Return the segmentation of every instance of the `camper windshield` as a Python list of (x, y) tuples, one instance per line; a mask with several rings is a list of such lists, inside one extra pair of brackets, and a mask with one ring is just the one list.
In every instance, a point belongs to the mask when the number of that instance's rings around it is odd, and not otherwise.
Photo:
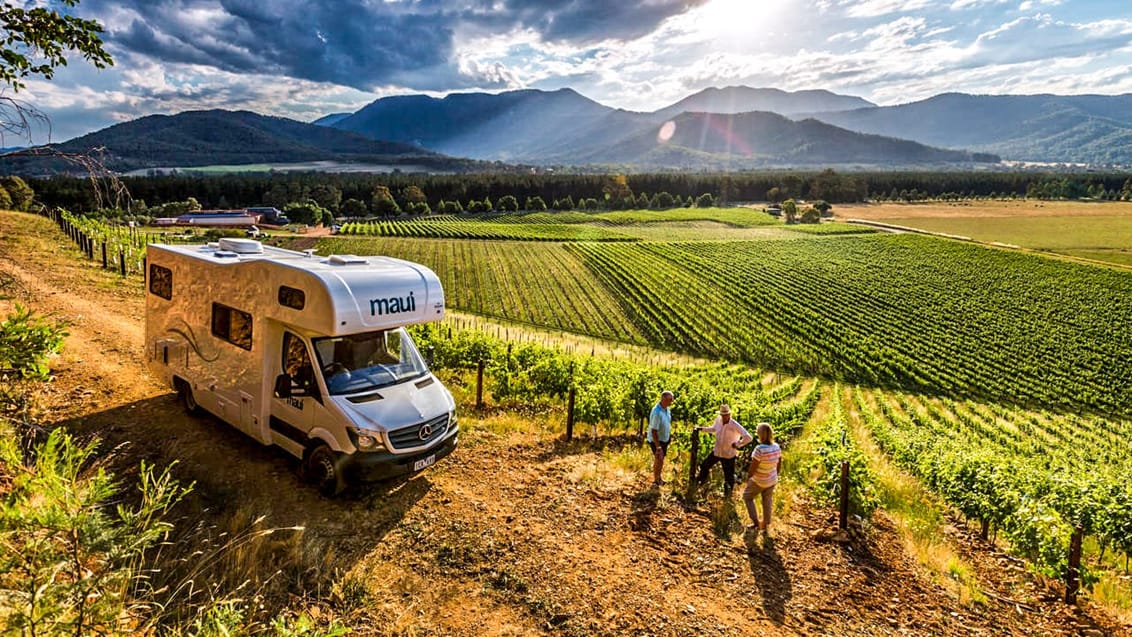
[(402, 327), (397, 329), (356, 334), (348, 336), (317, 338), (312, 341), (329, 394), (335, 395), (356, 393), (394, 384), (426, 374), (428, 369), (412, 342), (410, 337)]

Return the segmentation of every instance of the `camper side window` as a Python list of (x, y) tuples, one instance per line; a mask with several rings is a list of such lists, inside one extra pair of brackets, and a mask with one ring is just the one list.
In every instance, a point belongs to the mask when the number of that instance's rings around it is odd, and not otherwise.
[(218, 303), (213, 303), (211, 329), (213, 335), (237, 346), (250, 351), (252, 347), (252, 318), (250, 314)]
[(280, 286), (278, 292), (278, 301), (280, 305), (298, 310), (304, 309), (305, 305), (305, 291), (287, 286)]
[(173, 277), (171, 269), (155, 264), (151, 264), (149, 268), (149, 290), (151, 293), (167, 300), (171, 300), (173, 289)]
[(283, 370), (291, 379), (292, 387), (298, 395), (306, 395), (314, 393), (316, 388), (314, 371), (308, 351), (302, 339), (293, 333), (285, 332), (283, 346)]

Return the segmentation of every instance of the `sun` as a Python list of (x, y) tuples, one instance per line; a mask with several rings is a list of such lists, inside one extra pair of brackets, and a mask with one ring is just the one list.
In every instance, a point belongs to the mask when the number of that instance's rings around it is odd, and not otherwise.
[(720, 38), (744, 38), (757, 37), (758, 34), (775, 28), (775, 22), (791, 0), (711, 0), (695, 11), (694, 22), (702, 35)]

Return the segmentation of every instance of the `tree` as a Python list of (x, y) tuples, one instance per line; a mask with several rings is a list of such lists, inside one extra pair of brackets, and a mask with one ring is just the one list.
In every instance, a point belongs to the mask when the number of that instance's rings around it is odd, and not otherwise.
[(543, 211), (547, 210), (547, 206), (541, 196), (527, 197), (524, 205), (524, 209), (530, 211)]
[(340, 206), (342, 198), (342, 194), (341, 190), (334, 186), (326, 184), (316, 184), (310, 191), (309, 198), (317, 203), (324, 208), (333, 211), (337, 211)]
[(416, 202), (407, 203), (405, 210), (408, 214), (418, 214), (422, 215), (432, 213), (431, 209), (427, 201), (420, 201)]
[(443, 200), (442, 198), (437, 207), (437, 212), (444, 214), (458, 214), (463, 212), (463, 208), (458, 200)]
[(0, 186), (0, 210), (9, 210), (13, 209), (13, 203), (12, 199), (7, 190)]
[[(48, 80), (52, 79), (56, 68), (67, 64), (67, 56), (75, 52), (100, 69), (113, 65), (112, 57), (104, 49), (100, 34), (104, 31), (98, 22), (64, 14), (48, 7), (51, 3), (75, 8), (80, 0), (58, 0), (30, 9), (16, 5), (37, 3), (0, 3), (0, 84), (10, 86), (16, 94), (25, 87), (24, 79), (38, 76)], [(32, 141), (32, 120), (47, 122), (47, 116), (28, 103), (8, 96), (0, 96), (0, 143), (6, 133)]]
[(766, 194), (766, 198), (768, 202), (775, 203), (782, 203), (784, 199), (784, 194), (779, 187), (776, 186), (769, 189)]
[(673, 196), (669, 193), (665, 191), (661, 191), (653, 196), (649, 203), (650, 208), (658, 210), (673, 208), (675, 204)]
[(781, 205), (786, 225), (787, 224), (794, 224), (797, 220), (797, 203), (792, 199), (786, 199)]
[(384, 185), (379, 185), (373, 188), (371, 196), (370, 210), (376, 215), (387, 216), (393, 216), (398, 214), (402, 211), (400, 207), (393, 197), (388, 187)]
[(799, 219), (800, 223), (807, 224), (815, 224), (820, 222), (821, 214), (814, 206), (808, 206), (802, 210)]
[(499, 198), (496, 205), (497, 209), (502, 212), (514, 212), (519, 210), (518, 200), (512, 195), (506, 195)]
[[(112, 58), (103, 48), (100, 34), (104, 31), (98, 22), (60, 13), (42, 6), (28, 10), (6, 2), (0, 6), (0, 25), (4, 34), (0, 54), (0, 81), (12, 87), (16, 92), (25, 87), (23, 80), (31, 76), (41, 76), (45, 79), (52, 80), (56, 67), (67, 65), (66, 53), (76, 52), (99, 69), (114, 65)], [(57, 0), (61, 4), (68, 7), (76, 7), (80, 0)]]
[(608, 206), (612, 208), (618, 205), (623, 205), (622, 203), (626, 198), (632, 199), (634, 195), (631, 189), (628, 185), (626, 176), (622, 174), (616, 174), (609, 178), (603, 186), (604, 197)]
[(713, 207), (715, 203), (714, 197), (709, 193), (702, 193), (695, 201), (695, 206), (698, 208), (706, 208)]
[(427, 198), (426, 196), (419, 186), (415, 185), (408, 185), (401, 189), (400, 194), (401, 200), (407, 209), (409, 204), (427, 203)]
[(363, 201), (355, 198), (349, 198), (341, 203), (340, 210), (343, 216), (356, 217), (366, 216), (368, 212), (366, 205)]
[(830, 214), (826, 214), (831, 211), (832, 205), (824, 200), (818, 200), (812, 203), (812, 207), (818, 211), (821, 217), (833, 216)]
[(284, 212), (289, 219), (296, 223), (311, 225), (316, 225), (323, 221), (323, 217), (330, 217), (327, 211), (312, 200), (308, 199), (300, 202), (292, 202), (287, 204), (284, 208)]

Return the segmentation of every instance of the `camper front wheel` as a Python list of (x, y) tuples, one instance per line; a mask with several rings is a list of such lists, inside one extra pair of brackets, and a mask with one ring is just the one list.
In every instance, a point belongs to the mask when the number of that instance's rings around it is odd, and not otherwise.
[(322, 494), (328, 497), (337, 496), (345, 487), (345, 482), (341, 467), (343, 457), (324, 444), (320, 444), (311, 450), (307, 456), (305, 469), (305, 473), (308, 480), (317, 487)]
[(177, 390), (181, 401), (186, 411), (191, 415), (196, 415), (200, 414), (201, 410), (199, 405), (196, 401), (190, 384), (186, 381), (182, 380), (178, 380), (177, 385)]

